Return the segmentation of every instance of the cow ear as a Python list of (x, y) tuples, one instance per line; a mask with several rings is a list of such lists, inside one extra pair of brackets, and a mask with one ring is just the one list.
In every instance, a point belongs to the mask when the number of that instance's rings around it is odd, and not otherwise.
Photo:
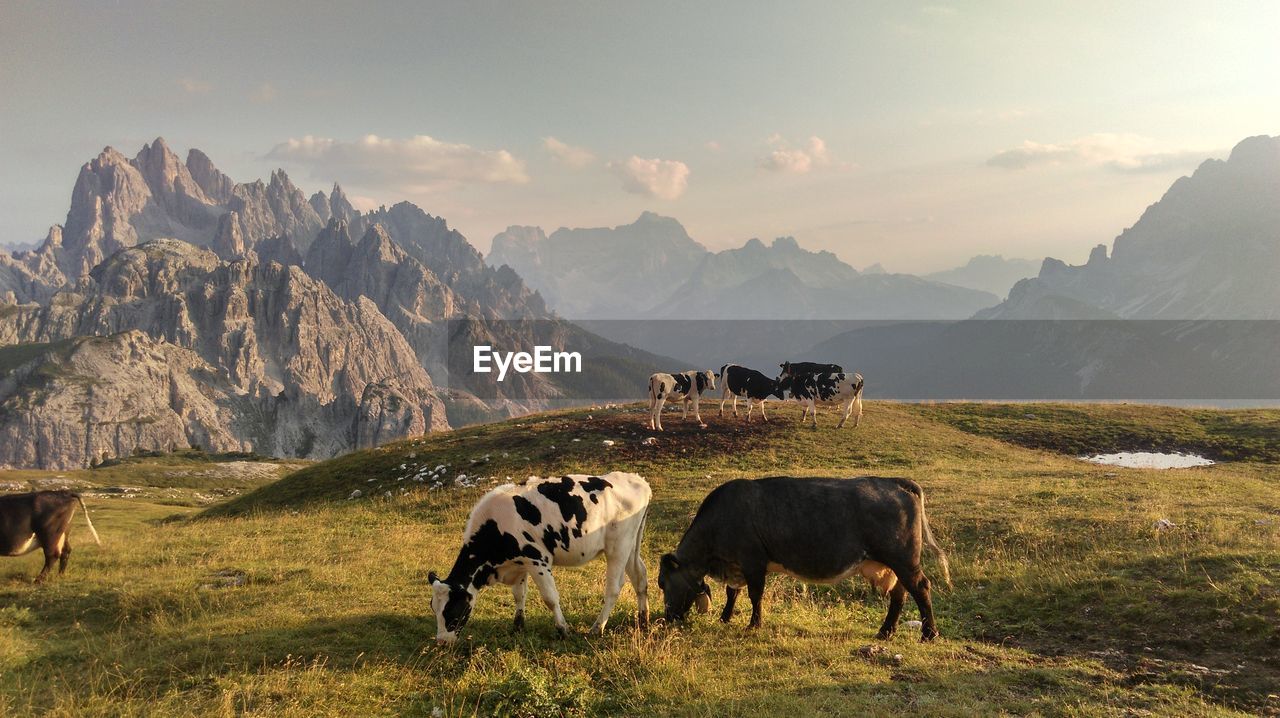
[(428, 581), (430, 584), (434, 584), (438, 582), (438, 577), (435, 571), (429, 571), (428, 577)]
[(667, 553), (662, 556), (660, 560), (661, 566), (665, 567), (669, 570), (674, 570), (679, 568), (679, 563), (674, 553)]

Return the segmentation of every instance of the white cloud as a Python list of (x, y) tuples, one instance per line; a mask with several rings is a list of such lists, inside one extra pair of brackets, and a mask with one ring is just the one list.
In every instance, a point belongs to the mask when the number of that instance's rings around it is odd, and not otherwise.
[(278, 91), (274, 85), (269, 82), (263, 82), (250, 93), (250, 99), (255, 102), (264, 104), (274, 101), (278, 95)]
[(716, 140), (710, 140), (705, 143), (705, 147), (708, 151), (715, 152), (721, 151), (722, 147), (720, 142)]
[(690, 171), (687, 165), (681, 161), (658, 159), (646, 159), (634, 155), (624, 162), (610, 162), (608, 166), (623, 178), (623, 187), (626, 191), (672, 201), (682, 195), (687, 188)]
[(307, 136), (278, 144), (267, 154), (267, 158), (306, 167), (318, 179), (328, 180), (339, 179), (361, 187), (389, 189), (404, 193), (428, 191), (453, 183), (524, 183), (529, 181), (523, 162), (505, 150), (481, 150), (465, 144), (448, 143), (423, 134), (401, 140), (368, 135), (354, 142)]
[(588, 166), (595, 161), (595, 155), (586, 148), (570, 145), (554, 137), (544, 137), (543, 142), (543, 147), (555, 160), (567, 166), (580, 169)]
[(177, 81), (182, 90), (189, 94), (206, 94), (211, 91), (212, 86), (209, 82), (189, 77), (183, 77)]
[(936, 18), (950, 18), (955, 17), (960, 13), (956, 7), (948, 5), (926, 5), (921, 8), (921, 12), (928, 16)]
[(1209, 154), (1205, 151), (1181, 149), (1171, 150), (1163, 147), (1155, 140), (1135, 134), (1095, 133), (1061, 144), (1050, 144), (1026, 141), (1017, 147), (1002, 151), (989, 158), (986, 163), (990, 166), (1018, 170), (1039, 166), (1050, 166), (1070, 164), (1099, 167), (1122, 172), (1160, 171), (1195, 166)]
[(799, 147), (793, 146), (776, 133), (769, 137), (768, 142), (773, 148), (770, 153), (760, 160), (760, 166), (769, 171), (796, 174), (805, 174), (816, 168), (830, 166), (833, 161), (823, 139), (812, 135), (805, 144)]

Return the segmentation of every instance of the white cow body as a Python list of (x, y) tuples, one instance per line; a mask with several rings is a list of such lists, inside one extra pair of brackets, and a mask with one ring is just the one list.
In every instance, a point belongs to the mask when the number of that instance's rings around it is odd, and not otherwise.
[(707, 426), (700, 418), (699, 404), (700, 398), (704, 391), (713, 391), (715, 387), (715, 374), (711, 371), (691, 371), (676, 374), (656, 373), (651, 376), (649, 381), (650, 419), (650, 429), (662, 431), (661, 414), (665, 401), (681, 401), (683, 407), (682, 420), (687, 418), (691, 402), (695, 419), (703, 429)]
[(581, 566), (604, 554), (607, 562), (603, 608), (590, 631), (601, 634), (627, 577), (636, 593), (641, 623), (647, 622), (647, 572), (640, 553), (645, 517), (652, 493), (646, 481), (636, 474), (615, 472), (602, 476), (573, 475), (556, 478), (532, 478), (521, 486), (509, 484), (494, 489), (478, 500), (469, 517), (461, 550), (449, 576), (440, 581), (431, 573), (432, 607), (437, 619), (437, 641), (443, 644), (455, 641), (480, 589), (495, 582), (511, 587), (516, 606), (515, 627), (522, 628), (527, 579), (531, 578), (547, 606), (552, 610), (558, 631), (568, 632), (551, 569), (555, 566)]

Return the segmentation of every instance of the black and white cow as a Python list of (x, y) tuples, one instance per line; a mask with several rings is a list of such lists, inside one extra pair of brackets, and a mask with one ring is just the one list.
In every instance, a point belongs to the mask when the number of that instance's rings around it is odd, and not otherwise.
[(600, 476), (573, 475), (556, 478), (530, 478), (524, 485), (502, 485), (485, 494), (472, 509), (457, 558), (447, 578), (439, 579), (434, 571), (428, 574), (432, 590), (431, 605), (437, 621), (437, 643), (452, 643), (469, 618), (479, 589), (497, 582), (511, 587), (516, 609), (514, 625), (517, 630), (523, 627), (527, 579), (531, 577), (546, 605), (552, 610), (557, 629), (563, 636), (568, 630), (551, 570), (553, 566), (581, 566), (604, 554), (607, 562), (603, 608), (590, 631), (602, 633), (624, 583), (624, 573), (636, 591), (640, 624), (647, 624), (647, 571), (641, 556), (641, 541), (651, 491), (646, 481), (636, 474), (615, 472)]
[(88, 511), (78, 493), (62, 490), (54, 490), (5, 495), (0, 496), (0, 556), (20, 556), (40, 548), (44, 554), (45, 563), (35, 582), (40, 583), (45, 580), (55, 562), (59, 565), (58, 574), (64, 573), (72, 550), (69, 539), (69, 529), (77, 505), (84, 510), (86, 522), (95, 542), (100, 544), (100, 539), (89, 518)]
[(699, 408), (700, 398), (704, 391), (715, 391), (715, 375), (711, 370), (706, 371), (687, 371), (675, 374), (658, 373), (652, 374), (649, 381), (650, 419), (650, 429), (662, 431), (661, 414), (665, 401), (681, 401), (683, 406), (682, 420), (686, 418), (690, 403), (692, 404), (696, 420), (703, 429), (707, 425), (701, 420)]
[(748, 407), (747, 421), (749, 422), (754, 406), (758, 403), (760, 407), (762, 418), (768, 421), (763, 404), (768, 397), (773, 396), (780, 400), (785, 398), (784, 387), (778, 380), (770, 378), (758, 371), (734, 364), (725, 364), (717, 375), (722, 381), (723, 391), (718, 414), (722, 417), (725, 402), (729, 396), (733, 396), (732, 408), (734, 417), (738, 415), (736, 407), (737, 400), (740, 396), (748, 400)]
[(719, 486), (706, 497), (675, 551), (661, 557), (659, 580), (669, 621), (681, 621), (705, 589), (707, 575), (726, 584), (726, 603), (720, 620), (731, 621), (738, 592), (745, 586), (752, 604), (751, 628), (761, 626), (761, 602), (768, 573), (784, 573), (808, 582), (834, 583), (860, 574), (891, 596), (888, 612), (877, 637), (887, 639), (895, 632), (907, 592), (911, 594), (920, 610), (923, 641), (938, 636), (932, 607), (930, 581), (922, 571), (921, 554), (925, 545), (937, 553), (944, 580), (951, 585), (947, 558), (933, 538), (925, 513), (922, 487), (909, 479), (873, 477), (847, 479), (773, 477), (754, 480), (738, 479)]
[(833, 401), (844, 405), (843, 415), (836, 428), (842, 428), (856, 407), (854, 418), (854, 427), (859, 426), (863, 411), (862, 397), (864, 386), (863, 376), (857, 373), (848, 374), (844, 373), (790, 374), (785, 372), (779, 378), (779, 382), (784, 385), (792, 397), (805, 407), (800, 420), (802, 424), (811, 411), (813, 416), (813, 428), (817, 428), (816, 413), (816, 402), (821, 401)]

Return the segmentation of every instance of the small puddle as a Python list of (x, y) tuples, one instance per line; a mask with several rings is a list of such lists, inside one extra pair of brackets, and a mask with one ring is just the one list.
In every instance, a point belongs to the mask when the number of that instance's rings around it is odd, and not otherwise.
[(1119, 452), (1110, 454), (1101, 454), (1079, 457), (1084, 460), (1093, 463), (1126, 468), (1156, 469), (1186, 468), (1213, 465), (1214, 461), (1198, 455), (1181, 453), (1143, 452)]

